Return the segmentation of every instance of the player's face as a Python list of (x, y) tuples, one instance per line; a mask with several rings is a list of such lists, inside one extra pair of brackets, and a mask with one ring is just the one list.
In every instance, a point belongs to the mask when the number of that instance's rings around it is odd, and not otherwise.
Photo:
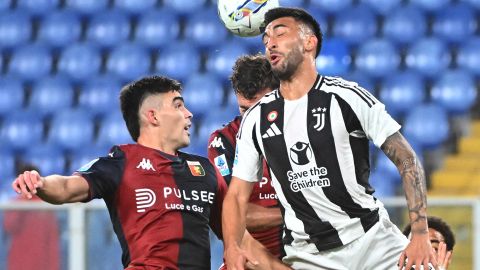
[(430, 228), (428, 229), (429, 233), (429, 236), (432, 247), (436, 250), (434, 251), (438, 251), (439, 243), (444, 242), (445, 242), (445, 239), (441, 233), (436, 230), (432, 228)]
[(192, 113), (186, 108), (182, 97), (179, 92), (174, 91), (161, 94), (162, 96), (161, 105), (158, 111), (158, 115), (161, 119), (159, 124), (162, 136), (165, 140), (165, 143), (167, 143), (175, 149), (179, 149), (188, 146), (190, 143), (190, 134), (189, 130), (191, 126)]
[(270, 62), (272, 67), (272, 71), (277, 75), (280, 80), (289, 80), (293, 75), (303, 60), (303, 55), (304, 49), (303, 42), (300, 35), (300, 29), (298, 23), (291, 17), (284, 17), (275, 20), (268, 24), (264, 33), (263, 40), (266, 50), (266, 57)]
[(244, 113), (267, 93), (273, 91), (269, 87), (258, 92), (252, 99), (248, 99), (243, 96), (239, 94), (236, 94), (239, 107), (240, 115), (244, 116), (243, 115)]

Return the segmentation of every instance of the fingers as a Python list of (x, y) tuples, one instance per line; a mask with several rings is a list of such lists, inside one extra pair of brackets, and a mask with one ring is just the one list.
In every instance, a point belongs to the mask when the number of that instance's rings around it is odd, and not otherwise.
[(42, 184), (40, 175), (35, 171), (25, 171), (24, 173), (19, 175), (12, 183), (12, 188), (19, 194), (20, 194), (26, 198), (30, 199), (34, 196), (33, 195), (37, 193), (37, 188), (41, 187), (44, 185)]
[(444, 242), (440, 242), (438, 247), (437, 256), (437, 260), (439, 265), (443, 265), (445, 263), (446, 253), (446, 244)]
[(405, 260), (406, 256), (405, 252), (402, 252), (398, 262), (399, 270), (402, 270), (405, 263)]

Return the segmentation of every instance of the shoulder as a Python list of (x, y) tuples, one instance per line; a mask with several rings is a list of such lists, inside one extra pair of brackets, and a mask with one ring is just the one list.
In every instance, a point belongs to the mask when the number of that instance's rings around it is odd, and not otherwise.
[(336, 77), (324, 76), (322, 82), (321, 86), (319, 90), (322, 91), (333, 94), (338, 97), (350, 104), (357, 104), (358, 102), (366, 104), (370, 107), (380, 102), (367, 90), (362, 87), (356, 82), (346, 80), (340, 77)]

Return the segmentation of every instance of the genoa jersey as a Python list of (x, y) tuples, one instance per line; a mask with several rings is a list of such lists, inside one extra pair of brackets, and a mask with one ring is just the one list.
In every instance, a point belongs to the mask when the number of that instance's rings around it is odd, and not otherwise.
[[(228, 184), (230, 183), (233, 164), (235, 155), (236, 137), (242, 117), (238, 116), (227, 125), (211, 134), (209, 141), (208, 152), (208, 156), (210, 160), (217, 168)], [(250, 203), (256, 204), (265, 207), (278, 207), (279, 205), (275, 191), (272, 185), (269, 170), (264, 162), (262, 179), (254, 185), (250, 199)], [(275, 256), (279, 258), (283, 255), (282, 234), (283, 230), (283, 226), (279, 226), (274, 228), (268, 229), (263, 231), (251, 232), (251, 235), (266, 247)]]
[(89, 200), (102, 197), (106, 203), (114, 229), (123, 250), (122, 260), (124, 267), (151, 267), (157, 269), (210, 269), (209, 225), (217, 235), (221, 237), (221, 207), (226, 190), (226, 184), (213, 165), (205, 158), (180, 152), (174, 156), (138, 144), (114, 146), (108, 157), (103, 157), (93, 161), (76, 172), (87, 179), (90, 187)]
[(237, 148), (233, 175), (247, 181), (254, 181), (256, 175), (262, 168), (260, 155), (265, 158), (271, 171), (273, 185), (284, 210), (285, 232), (284, 243), (298, 246), (304, 246), (312, 252), (326, 250), (344, 245), (365, 234), (379, 219), (379, 209), (384, 206), (371, 195), (374, 191), (368, 181), (370, 168), (368, 140), (372, 140), (375, 145), (380, 147), (386, 138), (399, 130), (401, 126), (388, 115), (383, 104), (356, 83), (346, 81), (337, 77), (318, 77), (308, 94), (296, 100), (285, 100), (277, 89), (267, 95), (246, 113), (237, 136)]

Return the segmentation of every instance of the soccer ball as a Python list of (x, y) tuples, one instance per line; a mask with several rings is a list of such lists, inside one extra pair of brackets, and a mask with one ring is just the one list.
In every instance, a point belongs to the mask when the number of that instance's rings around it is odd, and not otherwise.
[(279, 6), (279, 0), (218, 0), (217, 6), (219, 16), (228, 30), (234, 34), (240, 36), (255, 36), (261, 34), (265, 27), (264, 20), (264, 16), (267, 11), (271, 9)]

